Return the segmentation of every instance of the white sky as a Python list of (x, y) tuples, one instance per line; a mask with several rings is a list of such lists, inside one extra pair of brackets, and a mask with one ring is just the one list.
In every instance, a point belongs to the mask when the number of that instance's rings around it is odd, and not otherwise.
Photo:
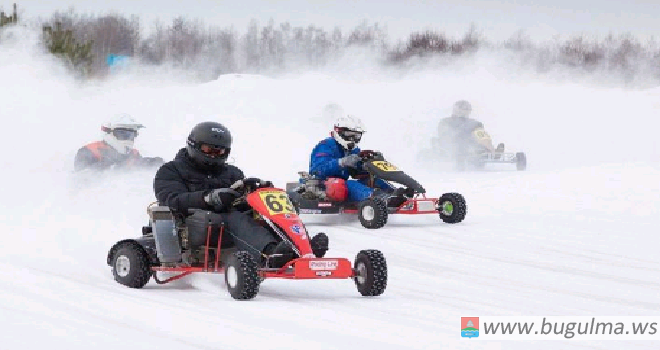
[[(149, 25), (157, 18), (168, 21), (176, 15), (183, 15), (226, 27), (233, 24), (242, 33), (252, 17), (264, 24), (272, 17), (277, 23), (289, 21), (293, 26), (314, 24), (329, 30), (339, 25), (345, 31), (354, 27), (364, 19), (386, 25), (391, 39), (402, 39), (414, 30), (435, 29), (453, 36), (461, 36), (472, 22), (491, 40), (503, 40), (509, 37), (518, 29), (524, 29), (534, 40), (547, 40), (556, 35), (593, 34), (602, 37), (611, 32), (616, 34), (631, 33), (643, 40), (660, 32), (660, 3), (656, 0), (455, 0), (358, 1), (338, 0), (279, 1), (259, 0), (189, 0), (69, 0), (57, 1), (35, 0), (20, 0), (18, 4), (26, 17), (47, 16), (57, 9), (64, 10), (73, 5), (78, 13), (98, 13), (116, 11), (126, 15), (137, 14)], [(0, 3), (6, 10), (11, 6), (11, 2)]]

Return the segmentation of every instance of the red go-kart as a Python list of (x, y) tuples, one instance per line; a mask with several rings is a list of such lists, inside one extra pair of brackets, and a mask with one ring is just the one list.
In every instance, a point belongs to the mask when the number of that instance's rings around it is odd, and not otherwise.
[[(143, 234), (140, 238), (122, 240), (113, 245), (108, 254), (107, 261), (117, 282), (132, 288), (142, 288), (153, 277), (157, 284), (164, 284), (194, 273), (224, 273), (226, 286), (233, 299), (251, 299), (255, 297), (263, 280), (271, 278), (288, 279), (353, 279), (360, 294), (364, 296), (379, 296), (385, 291), (387, 283), (387, 265), (383, 254), (377, 250), (360, 250), (352, 264), (347, 258), (316, 257), (312, 250), (306, 229), (286, 192), (277, 187), (245, 189), (243, 195), (234, 202), (233, 210), (241, 210), (252, 214), (255, 220), (269, 229), (277, 240), (285, 240), (291, 244), (297, 256), (280, 268), (262, 266), (247, 251), (238, 251), (232, 244), (226, 245), (221, 238), (226, 229), (222, 224), (217, 227), (208, 226), (206, 246), (187, 248), (185, 224), (180, 223), (166, 206), (150, 205), (148, 211), (150, 218), (149, 226), (143, 227)], [(214, 229), (220, 236), (217, 246), (208, 244)], [(175, 275), (165, 279), (159, 279), (156, 272), (167, 272)]]

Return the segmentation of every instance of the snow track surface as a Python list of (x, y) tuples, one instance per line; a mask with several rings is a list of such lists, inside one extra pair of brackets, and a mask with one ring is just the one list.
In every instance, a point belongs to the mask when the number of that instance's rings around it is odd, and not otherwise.
[[(4, 42), (0, 55), (0, 76), (11, 77), (12, 84), (1, 84), (3, 197), (0, 213), (0, 337), (3, 349), (28, 349), (46, 346), (59, 349), (467, 349), (651, 349), (658, 346), (650, 342), (494, 342), (459, 338), (459, 316), (499, 315), (506, 316), (636, 316), (660, 315), (660, 262), (657, 256), (657, 237), (660, 220), (660, 170), (657, 137), (660, 90), (627, 91), (552, 84), (484, 69), (439, 70), (395, 80), (376, 72), (368, 79), (350, 78), (351, 72), (271, 78), (256, 76), (224, 76), (213, 82), (195, 85), (135, 74), (86, 88), (68, 79), (57, 64), (21, 40), (20, 45)], [(388, 261), (389, 279), (386, 292), (378, 298), (361, 298), (352, 281), (265, 281), (254, 301), (236, 302), (227, 293), (222, 275), (197, 275), (162, 287), (152, 282), (139, 291), (116, 284), (106, 263), (107, 250), (119, 239), (140, 236), (140, 227), (147, 222), (146, 206), (154, 200), (152, 189), (153, 171), (111, 174), (92, 179), (70, 174), (76, 148), (99, 137), (100, 124), (114, 112), (128, 112), (146, 125), (136, 142), (143, 155), (172, 159), (195, 123), (212, 119), (226, 124), (234, 134), (233, 161), (248, 175), (271, 179), (281, 187), (306, 168), (312, 145), (328, 134), (330, 121), (321, 119), (321, 107), (332, 100), (363, 119), (368, 128), (362, 147), (376, 149), (419, 180), (431, 195), (461, 192), (469, 204), (466, 221), (456, 225), (442, 224), (437, 216), (392, 216), (384, 229), (364, 230), (355, 218), (302, 216), (311, 232), (325, 231), (330, 237), (330, 256), (354, 258), (361, 249), (381, 249)], [(508, 149), (528, 152), (529, 171), (519, 172), (503, 166), (487, 172), (453, 172), (436, 163), (417, 163), (416, 154), (427, 145), (430, 132), (456, 99), (472, 100), (476, 114), (497, 141), (506, 143)]]

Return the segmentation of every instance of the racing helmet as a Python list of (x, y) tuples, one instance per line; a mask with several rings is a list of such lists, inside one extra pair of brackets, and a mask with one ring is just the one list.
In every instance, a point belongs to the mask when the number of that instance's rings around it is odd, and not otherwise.
[(365, 130), (363, 123), (360, 119), (351, 115), (339, 116), (335, 122), (333, 130), (331, 134), (336, 141), (346, 149), (351, 150), (358, 145)]
[(120, 153), (123, 154), (127, 154), (133, 150), (134, 142), (139, 133), (138, 130), (144, 126), (136, 121), (134, 118), (127, 114), (118, 114), (111, 120), (102, 125), (101, 129), (104, 133), (103, 140), (109, 145)]
[(188, 156), (199, 166), (203, 168), (212, 169), (220, 167), (225, 164), (231, 151), (232, 139), (230, 131), (223, 125), (219, 123), (209, 121), (200, 123), (194, 126), (189, 135), (186, 148)]
[(460, 100), (456, 102), (455, 102), (453, 106), (452, 117), (455, 117), (466, 118), (471, 114), (472, 108), (471, 104), (468, 101), (464, 100)]

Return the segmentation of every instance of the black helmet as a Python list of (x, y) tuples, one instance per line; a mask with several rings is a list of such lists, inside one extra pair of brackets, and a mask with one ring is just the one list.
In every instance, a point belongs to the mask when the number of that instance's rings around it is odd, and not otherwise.
[(214, 168), (219, 167), (225, 164), (230, 153), (232, 142), (232, 137), (230, 131), (222, 124), (215, 122), (203, 122), (196, 125), (191, 131), (187, 141), (186, 149), (189, 157), (200, 166), (206, 168)]

